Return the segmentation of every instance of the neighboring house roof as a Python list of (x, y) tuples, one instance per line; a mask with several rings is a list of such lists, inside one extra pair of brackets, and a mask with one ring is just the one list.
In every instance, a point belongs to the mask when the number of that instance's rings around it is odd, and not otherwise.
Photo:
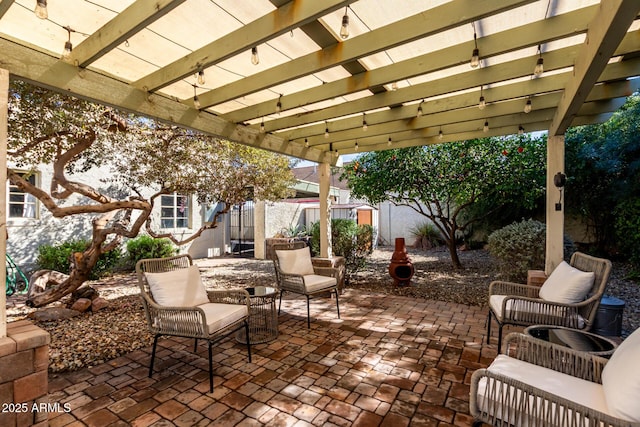
[[(318, 184), (320, 181), (318, 173), (318, 169), (315, 165), (313, 166), (309, 166), (294, 168), (292, 170), (294, 175), (298, 180), (305, 181)], [(341, 173), (340, 169), (332, 167), (331, 170), (332, 174), (331, 181), (331, 186), (337, 188), (341, 190), (348, 190), (348, 187), (346, 181), (340, 181), (339, 177)]]

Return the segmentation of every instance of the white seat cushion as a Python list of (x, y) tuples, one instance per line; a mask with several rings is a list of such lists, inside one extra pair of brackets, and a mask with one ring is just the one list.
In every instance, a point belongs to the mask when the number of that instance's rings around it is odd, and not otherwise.
[(217, 303), (208, 303), (197, 306), (204, 311), (209, 335), (227, 326), (244, 318), (248, 313), (247, 305)]
[[(548, 369), (501, 354), (489, 366), (488, 370), (525, 383), (539, 389), (604, 413), (609, 413), (602, 385)], [(480, 379), (477, 396), (477, 403), (479, 408), (485, 411), (497, 411), (493, 414), (500, 418), (507, 418), (506, 421), (520, 425), (526, 425), (526, 420), (510, 420), (509, 416), (515, 417), (518, 411), (506, 409), (502, 409), (493, 402), (488, 401), (495, 399), (485, 395), (488, 378)], [(520, 403), (521, 393), (514, 394), (514, 389), (505, 387), (499, 389), (497, 385), (493, 385), (494, 390), (499, 390), (503, 394), (498, 396), (498, 400), (503, 400), (508, 391), (511, 404), (516, 406)], [(530, 407), (534, 407), (534, 400), (530, 397)], [(540, 407), (539, 402), (535, 407)]]
[(280, 264), (280, 268), (284, 273), (288, 274), (307, 275), (314, 274), (314, 271), (311, 259), (310, 250), (309, 246), (304, 248), (289, 250), (276, 250), (276, 255)]
[(603, 370), (602, 377), (602, 381), (606, 400), (611, 413), (621, 418), (631, 421), (640, 422), (640, 416), (640, 329), (636, 329), (630, 336), (625, 339), (615, 351)]
[(176, 270), (158, 273), (144, 273), (152, 295), (157, 304), (162, 306), (179, 307), (192, 307), (209, 302), (208, 297), (200, 276), (198, 266), (193, 265), (189, 267)]
[(593, 285), (595, 276), (594, 272), (585, 272), (571, 266), (563, 260), (554, 270), (541, 287), (539, 293), (540, 298), (549, 301), (568, 304), (572, 304), (584, 301)]
[(304, 282), (306, 291), (311, 293), (336, 286), (337, 282), (334, 277), (323, 276), (319, 275), (312, 274), (310, 275), (304, 275)]
[[(528, 304), (524, 306), (517, 301), (511, 300), (507, 302), (506, 309), (507, 317), (515, 321), (521, 321), (527, 317), (523, 316), (518, 316), (518, 313), (541, 313), (540, 309), (536, 310), (537, 305)], [(508, 297), (505, 295), (491, 295), (489, 299), (489, 304), (497, 319), (500, 321), (505, 317), (502, 311), (503, 301)], [(577, 328), (581, 329), (585, 327), (584, 317), (576, 313), (577, 319)], [(557, 307), (557, 317), (563, 318), (564, 316), (562, 307)], [(546, 316), (552, 316), (553, 313), (547, 311)], [(548, 310), (548, 306), (545, 306), (545, 310)]]

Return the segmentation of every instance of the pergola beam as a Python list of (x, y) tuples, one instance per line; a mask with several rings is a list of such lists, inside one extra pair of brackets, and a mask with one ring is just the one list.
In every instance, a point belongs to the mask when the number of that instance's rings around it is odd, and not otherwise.
[[(357, 0), (292, 0), (274, 11), (243, 26), (237, 30), (183, 57), (135, 82), (134, 86), (149, 91), (155, 91), (171, 84), (191, 74), (232, 57), (253, 47), (286, 33), (318, 18), (348, 5)], [(199, 95), (203, 108), (207, 106), (204, 100), (206, 94)]]
[[(466, 58), (469, 53), (469, 43), (462, 43), (352, 76), (288, 95), (283, 95), (280, 99), (284, 110), (301, 107), (367, 89), (372, 86), (383, 85), (393, 82), (445, 69), (460, 64), (462, 58)], [(587, 28), (586, 23), (592, 19), (598, 9), (595, 5), (568, 13), (487, 36), (477, 40), (482, 46), (483, 59), (498, 55), (586, 32)], [(241, 122), (275, 112), (274, 102), (270, 100), (227, 113), (223, 116), (233, 122)]]
[[(492, 0), (477, 0), (465, 3), (465, 13), (460, 15), (460, 2), (454, 1), (432, 9), (428, 14), (421, 13), (325, 48), (318, 52), (313, 52), (269, 69), (199, 95), (199, 100), (204, 107), (215, 105), (289, 81), (350, 62), (430, 35), (481, 19), (491, 14), (517, 7), (532, 2), (532, 0), (502, 0), (499, 7)], [(469, 50), (471, 45), (467, 44)]]
[(596, 17), (591, 21), (587, 34), (587, 42), (583, 44), (575, 63), (574, 70), (575, 77), (569, 81), (549, 130), (551, 136), (563, 135), (594, 84), (600, 75), (637, 15), (640, 8), (640, 2), (636, 0), (608, 0), (600, 3), (600, 9)]
[(151, 2), (147, 0), (137, 0), (73, 49), (70, 58), (70, 62), (81, 67), (86, 67), (141, 30), (168, 13), (186, 0), (158, 0)]

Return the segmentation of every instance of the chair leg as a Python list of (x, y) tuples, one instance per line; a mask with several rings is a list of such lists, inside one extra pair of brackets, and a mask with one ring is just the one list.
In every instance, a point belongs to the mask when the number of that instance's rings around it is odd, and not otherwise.
[(252, 360), (251, 347), (249, 333), (249, 327), (247, 319), (246, 321), (245, 319), (244, 323), (246, 339), (247, 347), (249, 361), (251, 364)]
[(194, 353), (197, 352), (198, 339), (196, 338), (194, 341)]
[(491, 343), (490, 342), (491, 330), (491, 320), (492, 314), (491, 316), (491, 311), (490, 309), (488, 314), (487, 321), (487, 344)]
[(279, 302), (278, 311), (278, 315), (280, 314), (281, 308), (282, 298), (284, 290), (282, 290), (280, 291)]
[(338, 291), (336, 288), (335, 292), (336, 300), (336, 304), (338, 319), (340, 319), (339, 301), (338, 298)]
[(309, 295), (306, 295), (307, 303), (307, 319), (308, 327), (310, 330), (310, 299)]
[(502, 352), (501, 351), (502, 333), (503, 332), (502, 330), (503, 326), (502, 323), (498, 322), (499, 331), (498, 332), (498, 353)]
[(208, 347), (209, 367), (209, 376), (210, 388), (210, 392), (213, 393), (213, 377), (212, 356), (212, 344), (210, 340), (208, 342)]
[(157, 343), (159, 336), (160, 335), (155, 335), (152, 349), (152, 353), (151, 358), (149, 370), (149, 378), (151, 378), (152, 377), (154, 362), (156, 351)]

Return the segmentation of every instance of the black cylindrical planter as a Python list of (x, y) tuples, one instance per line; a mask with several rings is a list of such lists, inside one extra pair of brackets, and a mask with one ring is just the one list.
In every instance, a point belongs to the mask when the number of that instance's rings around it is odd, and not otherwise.
[(597, 311), (593, 326), (591, 332), (601, 335), (608, 336), (621, 336), (622, 330), (622, 325), (623, 311), (625, 302), (617, 298), (606, 295), (602, 297), (601, 302)]

